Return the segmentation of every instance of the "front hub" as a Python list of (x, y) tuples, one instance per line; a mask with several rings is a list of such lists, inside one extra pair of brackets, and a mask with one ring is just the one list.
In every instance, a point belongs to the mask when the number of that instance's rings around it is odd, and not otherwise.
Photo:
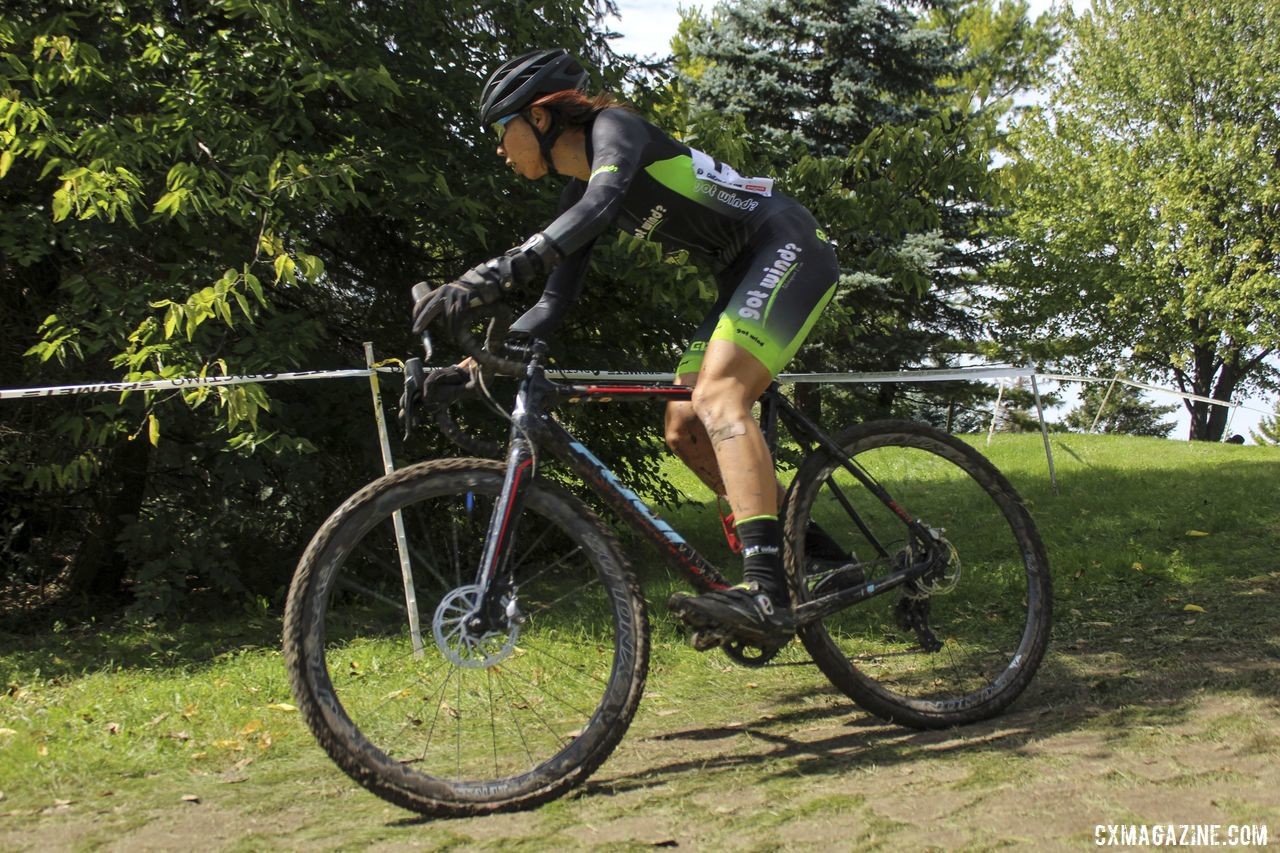
[(513, 655), (523, 620), (520, 615), (513, 595), (504, 595), (500, 602), (503, 615), (499, 620), (486, 619), (480, 614), (481, 590), (477, 585), (463, 585), (445, 595), (436, 609), (432, 624), (433, 636), (438, 647), (448, 660), (460, 668), (481, 669), (493, 666)]

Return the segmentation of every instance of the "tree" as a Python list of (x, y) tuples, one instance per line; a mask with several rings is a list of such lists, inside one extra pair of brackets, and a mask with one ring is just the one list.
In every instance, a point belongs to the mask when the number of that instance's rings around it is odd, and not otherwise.
[(1089, 383), (1082, 389), (1079, 404), (1067, 414), (1064, 423), (1075, 432), (1090, 432), (1095, 422), (1102, 433), (1121, 434), (1167, 438), (1176, 424), (1167, 422), (1162, 419), (1177, 409), (1176, 405), (1161, 406), (1144, 400), (1141, 391), (1133, 386), (1121, 382), (1109, 383)]
[[(984, 235), (1001, 202), (991, 170), (1001, 119), (1012, 106), (1011, 96), (1035, 81), (1036, 59), (1054, 48), (1051, 18), (1032, 25), (1020, 3), (940, 3), (920, 20), (907, 7), (868, 0), (853, 3), (824, 0), (743, 0), (716, 6), (709, 19), (687, 12), (676, 54), (682, 90), (688, 97), (688, 140), (737, 165), (744, 162), (777, 176), (784, 190), (808, 205), (836, 242), (844, 275), (839, 292), (796, 363), (803, 370), (889, 370), (917, 366), (946, 367), (977, 351), (984, 330), (975, 295), (993, 251)], [(919, 404), (901, 397), (901, 385), (883, 384), (867, 390), (845, 390), (830, 399), (860, 400), (863, 413), (918, 412)]]
[[(1280, 141), (1280, 113), (1274, 108), (1280, 84), (1279, 6), (1270, 0), (1222, 0), (1208, 5), (1190, 0), (1100, 0), (1085, 14), (1069, 20), (1065, 65), (1046, 106), (1033, 111), (1017, 126), (1011, 186), (1018, 210), (1009, 221), (1015, 259), (1001, 275), (1005, 299), (997, 311), (1011, 347), (1061, 359), (1083, 371), (1124, 360), (1134, 377), (1174, 382), (1182, 391), (1229, 402), (1248, 390), (1274, 387), (1278, 373), (1270, 358), (1280, 345), (1280, 188), (1276, 179)], [(1188, 399), (1191, 439), (1220, 440), (1227, 421), (1227, 408)]]
[[(567, 0), (528, 8), (463, 0), (426, 4), (217, 0), (201, 3), (16, 0), (0, 19), (0, 278), (0, 387), (356, 365), (362, 363), (360, 341), (373, 340), (382, 354), (407, 349), (407, 288), (417, 280), (443, 281), (526, 236), (530, 217), (551, 214), (557, 190), (503, 179), (488, 130), (473, 120), (483, 73), (495, 60), (536, 43), (574, 45), (610, 85), (623, 68), (595, 27), (607, 3)], [(103, 395), (0, 405), (0, 544), (6, 555), (3, 578), (65, 566), (74, 590), (117, 592), (126, 584), (160, 610), (174, 605), (189, 587), (275, 592), (307, 535), (343, 494), (377, 470), (363, 388), (341, 383), (241, 386), (168, 395)], [(665, 349), (666, 341), (629, 336), (624, 322), (614, 350)], [(406, 450), (416, 456), (441, 447), (418, 438)], [(623, 463), (648, 464), (634, 442)]]
[(1261, 419), (1257, 430), (1250, 430), (1250, 436), (1258, 445), (1280, 445), (1280, 401), (1276, 402), (1273, 415)]

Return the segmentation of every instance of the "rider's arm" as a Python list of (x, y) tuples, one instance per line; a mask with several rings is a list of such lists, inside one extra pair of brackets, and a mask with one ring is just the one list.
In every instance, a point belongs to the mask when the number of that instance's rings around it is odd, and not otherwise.
[(607, 109), (597, 116), (591, 128), (591, 175), (579, 200), (565, 210), (542, 233), (567, 259), (591, 243), (616, 220), (622, 208), (624, 198), (633, 178), (640, 168), (644, 146), (650, 135), (642, 119), (630, 112), (622, 109)]
[(531, 243), (541, 238), (564, 258), (553, 270), (540, 301), (511, 327), (512, 332), (545, 337), (560, 326), (568, 309), (578, 298), (593, 244), (599, 235), (618, 218), (628, 188), (642, 161), (643, 147), (650, 134), (642, 119), (625, 110), (609, 109), (597, 116), (591, 127), (590, 149), (592, 173), (587, 181), (571, 180), (561, 197), (560, 214), (545, 230), (531, 239)]
[[(565, 258), (550, 275), (540, 299), (512, 325), (510, 331), (515, 334), (545, 338), (549, 337), (563, 322), (568, 310), (579, 296), (594, 241)], [(571, 208), (581, 197), (585, 186), (583, 182), (575, 179), (567, 184), (560, 199), (560, 211)]]

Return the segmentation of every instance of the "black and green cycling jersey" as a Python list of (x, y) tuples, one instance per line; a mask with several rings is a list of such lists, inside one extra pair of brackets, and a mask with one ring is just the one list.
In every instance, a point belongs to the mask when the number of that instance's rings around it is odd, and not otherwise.
[(638, 238), (659, 243), (667, 251), (685, 250), (707, 262), (716, 275), (720, 296), (694, 336), (677, 373), (697, 372), (707, 340), (730, 339), (748, 349), (776, 375), (797, 349), (831, 295), (838, 275), (834, 252), (807, 209), (774, 189), (771, 178), (742, 177), (731, 167), (677, 141), (629, 110), (613, 107), (600, 112), (586, 129), (586, 152), (591, 171), (589, 180), (571, 179), (561, 197), (560, 214), (543, 232), (566, 257), (553, 272), (539, 302), (512, 327), (514, 331), (545, 337), (559, 325), (579, 293), (592, 246), (601, 232), (614, 225)]

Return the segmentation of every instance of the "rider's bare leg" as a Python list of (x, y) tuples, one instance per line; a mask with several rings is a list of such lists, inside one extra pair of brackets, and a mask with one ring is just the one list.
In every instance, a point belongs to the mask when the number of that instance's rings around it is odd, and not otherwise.
[[(692, 402), (681, 401), (667, 404), (665, 416), (665, 436), (667, 445), (684, 463), (717, 497), (728, 498), (718, 459), (705, 427), (696, 412)], [(699, 373), (685, 373), (676, 377), (676, 384), (687, 386), (696, 386)], [(780, 506), (785, 496), (785, 488), (775, 476), (775, 507)]]
[[(779, 488), (768, 447), (752, 412), (753, 404), (772, 382), (772, 372), (746, 350), (730, 342), (714, 340), (708, 344), (700, 371), (692, 378), (694, 389), (690, 403), (670, 406), (667, 413), (668, 440), (711, 489), (726, 494), (735, 516), (735, 528), (743, 544), (743, 586), (693, 597), (677, 592), (668, 602), (673, 611), (695, 629), (694, 645), (702, 648), (700, 637), (716, 637), (718, 631), (730, 629), (735, 637), (766, 646), (785, 641), (794, 629), (782, 565), (782, 532), (778, 516)], [(689, 424), (690, 409), (702, 431)], [(687, 385), (691, 376), (679, 377)]]
[(702, 366), (696, 379), (691, 405), (706, 434), (716, 461), (724, 491), (737, 518), (746, 519), (761, 516), (776, 516), (778, 508), (778, 488), (772, 458), (758, 424), (752, 414), (753, 405), (773, 381), (770, 371), (748, 351), (729, 341), (714, 340), (708, 343)]

